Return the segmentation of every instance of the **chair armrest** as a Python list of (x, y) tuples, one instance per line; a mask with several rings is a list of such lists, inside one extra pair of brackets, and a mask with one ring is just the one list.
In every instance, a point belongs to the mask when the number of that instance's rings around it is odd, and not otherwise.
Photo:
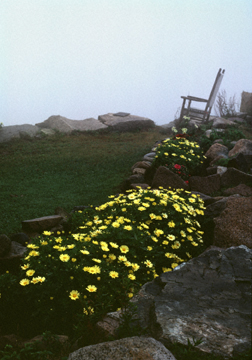
[(208, 99), (206, 99), (190, 96), (188, 96), (184, 97), (186, 96), (181, 96), (181, 98), (186, 99), (193, 101), (202, 102), (208, 102)]

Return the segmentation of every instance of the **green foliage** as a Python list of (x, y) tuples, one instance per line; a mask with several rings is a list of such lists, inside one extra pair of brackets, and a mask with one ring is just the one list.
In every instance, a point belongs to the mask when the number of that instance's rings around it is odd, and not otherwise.
[(73, 325), (81, 321), (83, 326), (94, 323), (108, 312), (126, 307), (130, 299), (140, 288), (144, 284), (165, 271), (171, 271), (181, 263), (199, 254), (203, 248), (202, 232), (197, 218), (204, 214), (204, 206), (200, 197), (181, 189), (176, 191), (140, 189), (139, 191), (130, 191), (125, 195), (111, 196), (109, 201), (98, 207), (86, 209), (83, 213), (79, 213), (80, 221), (78, 228), (69, 234), (59, 233), (56, 237), (47, 231), (27, 246), (28, 250), (23, 262), (21, 275), (17, 277), (12, 289), (5, 289), (7, 273), (0, 282), (0, 291), (2, 295), (0, 301), (0, 316), (3, 323), (9, 315), (6, 310), (9, 299), (14, 294), (19, 300), (19, 326), (25, 331), (41, 332), (47, 330), (71, 334), (73, 330)]
[[(27, 343), (22, 347), (14, 347), (10, 345), (6, 345), (4, 350), (0, 352), (1, 360), (45, 360), (59, 358), (58, 356), (60, 355), (62, 350), (62, 346), (57, 336), (53, 335), (49, 332), (42, 333), (43, 336), (41, 341), (36, 341), (31, 343)], [(46, 350), (41, 349), (46, 347)]]
[(194, 175), (198, 172), (200, 167), (203, 163), (204, 157), (199, 145), (195, 142), (191, 141), (187, 139), (186, 135), (180, 134), (170, 140), (170, 138), (163, 140), (161, 144), (157, 146), (156, 153), (156, 157), (152, 165), (156, 167), (161, 166), (166, 166), (168, 169), (181, 176), (181, 178), (187, 181), (190, 175)]

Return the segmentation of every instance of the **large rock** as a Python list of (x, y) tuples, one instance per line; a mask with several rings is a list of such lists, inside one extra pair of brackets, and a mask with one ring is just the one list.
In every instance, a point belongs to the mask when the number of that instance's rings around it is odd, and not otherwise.
[(4, 234), (0, 234), (0, 257), (2, 257), (6, 255), (10, 251), (11, 247), (11, 240)]
[(1, 257), (0, 258), (0, 274), (4, 273), (8, 271), (12, 273), (16, 273), (20, 271), (20, 265), (21, 259), (24, 255), (27, 250), (27, 248), (18, 243), (12, 240), (10, 248), (8, 253)]
[(220, 156), (223, 158), (228, 158), (228, 148), (225, 146), (219, 143), (216, 143), (212, 145), (205, 154), (209, 162), (214, 160), (218, 157)]
[(11, 140), (14, 138), (29, 137), (33, 137), (38, 134), (39, 130), (40, 130), (39, 127), (33, 125), (27, 124), (23, 124), (25, 125), (5, 126), (0, 130), (0, 143), (2, 142), (6, 142)]
[(240, 184), (245, 184), (249, 182), (252, 182), (252, 175), (247, 174), (234, 168), (228, 168), (226, 172), (225, 173), (221, 175), (221, 186), (223, 187), (227, 187), (236, 186)]
[(252, 165), (252, 154), (250, 155), (245, 155), (241, 152), (237, 154), (228, 161), (227, 167), (232, 167), (237, 169), (245, 173), (249, 171)]
[(22, 221), (22, 229), (27, 233), (40, 233), (44, 231), (45, 230), (50, 230), (55, 227), (58, 226), (63, 217), (59, 215), (52, 215), (50, 216), (46, 216), (44, 217), (27, 220)]
[(202, 342), (197, 348), (208, 353), (219, 354), (226, 357), (232, 356), (233, 354), (246, 351), (251, 345), (251, 265), (252, 251), (244, 246), (232, 247), (225, 250), (217, 248), (210, 249), (199, 256), (177, 267), (174, 271), (165, 273), (151, 282), (144, 285), (141, 289), (136, 300), (141, 327), (148, 327), (150, 334), (167, 346), (176, 342), (187, 345), (188, 339), (193, 343), (193, 338), (197, 339), (202, 338)]
[(252, 196), (246, 198), (242, 197), (237, 198), (231, 197), (226, 202), (225, 210), (221, 212), (219, 216), (214, 219), (215, 224), (214, 235), (214, 245), (224, 248), (232, 246), (246, 245), (247, 247), (252, 248)]
[(182, 180), (180, 176), (174, 173), (165, 167), (163, 166), (159, 166), (154, 176), (154, 178), (151, 186), (153, 190), (154, 189), (159, 189), (157, 188), (162, 187), (165, 189), (170, 189), (168, 188), (175, 189), (183, 189), (188, 190), (189, 188), (187, 184)]
[(236, 126), (236, 123), (233, 121), (232, 120), (219, 117), (217, 117), (213, 119), (213, 122), (212, 127), (216, 129), (225, 129), (229, 126)]
[(84, 120), (73, 120), (57, 115), (58, 116), (53, 115), (48, 118), (48, 119), (41, 123), (37, 123), (36, 126), (43, 129), (44, 128), (55, 129), (63, 133), (71, 133), (71, 132), (76, 130), (83, 131), (87, 131), (103, 129), (107, 128), (107, 126), (103, 124), (99, 121), (93, 118), (89, 118)]
[(192, 191), (196, 191), (201, 192), (207, 195), (211, 195), (211, 194), (220, 190), (221, 181), (220, 180), (220, 175), (218, 174), (213, 174), (215, 175), (210, 175), (205, 177), (195, 176), (190, 177), (189, 182), (190, 187)]
[(241, 112), (245, 112), (251, 114), (252, 114), (252, 93), (247, 92), (243, 91), (241, 95), (241, 101), (240, 110)]
[(89, 346), (82, 348), (74, 352), (69, 355), (68, 360), (123, 360), (134, 360), (132, 359), (141, 360), (176, 360), (175, 358), (169, 350), (165, 348), (165, 346), (153, 338), (147, 337), (136, 337), (126, 338), (119, 340), (112, 341)]
[(240, 185), (230, 188), (224, 191), (224, 195), (226, 196), (235, 195), (233, 194), (238, 194), (245, 197), (248, 196), (252, 196), (252, 187), (248, 186), (244, 184), (240, 184)]
[(155, 127), (155, 123), (151, 120), (147, 118), (128, 114), (127, 113), (124, 117), (124, 113), (112, 114), (114, 113), (109, 113), (104, 115), (100, 115), (97, 119), (101, 121), (101, 123), (118, 131), (133, 131), (138, 130), (147, 129)]
[(242, 139), (238, 140), (233, 148), (229, 151), (228, 156), (231, 157), (237, 154), (241, 153), (244, 155), (252, 155), (252, 140), (245, 139)]

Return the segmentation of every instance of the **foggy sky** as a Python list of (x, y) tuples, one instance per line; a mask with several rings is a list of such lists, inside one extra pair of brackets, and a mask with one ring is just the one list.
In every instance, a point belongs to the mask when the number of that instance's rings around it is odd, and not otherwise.
[(0, 0), (0, 120), (4, 125), (35, 124), (45, 120), (52, 115), (59, 115), (72, 119), (80, 120), (108, 113), (121, 111), (150, 118), (160, 125), (174, 120), (175, 113), (181, 105), (181, 95), (189, 95), (208, 98), (210, 91), (219, 68), (226, 69), (221, 88), (227, 91), (228, 97), (236, 94), (238, 101), (242, 91), (252, 92), (252, 0)]

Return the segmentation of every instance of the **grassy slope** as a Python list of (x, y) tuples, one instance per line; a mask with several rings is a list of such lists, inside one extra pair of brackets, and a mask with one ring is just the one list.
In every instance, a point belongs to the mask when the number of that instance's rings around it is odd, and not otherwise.
[(54, 214), (54, 209), (59, 206), (63, 207), (66, 211), (71, 211), (74, 206), (79, 205), (99, 204), (107, 200), (108, 195), (116, 193), (119, 184), (131, 174), (130, 169), (135, 162), (140, 160), (145, 153), (149, 152), (154, 142), (162, 137), (156, 130), (146, 132), (98, 134), (79, 133), (70, 136), (59, 134), (41, 139), (22, 139), (0, 144), (0, 233), (10, 234), (21, 231), (21, 221), (38, 217)]

